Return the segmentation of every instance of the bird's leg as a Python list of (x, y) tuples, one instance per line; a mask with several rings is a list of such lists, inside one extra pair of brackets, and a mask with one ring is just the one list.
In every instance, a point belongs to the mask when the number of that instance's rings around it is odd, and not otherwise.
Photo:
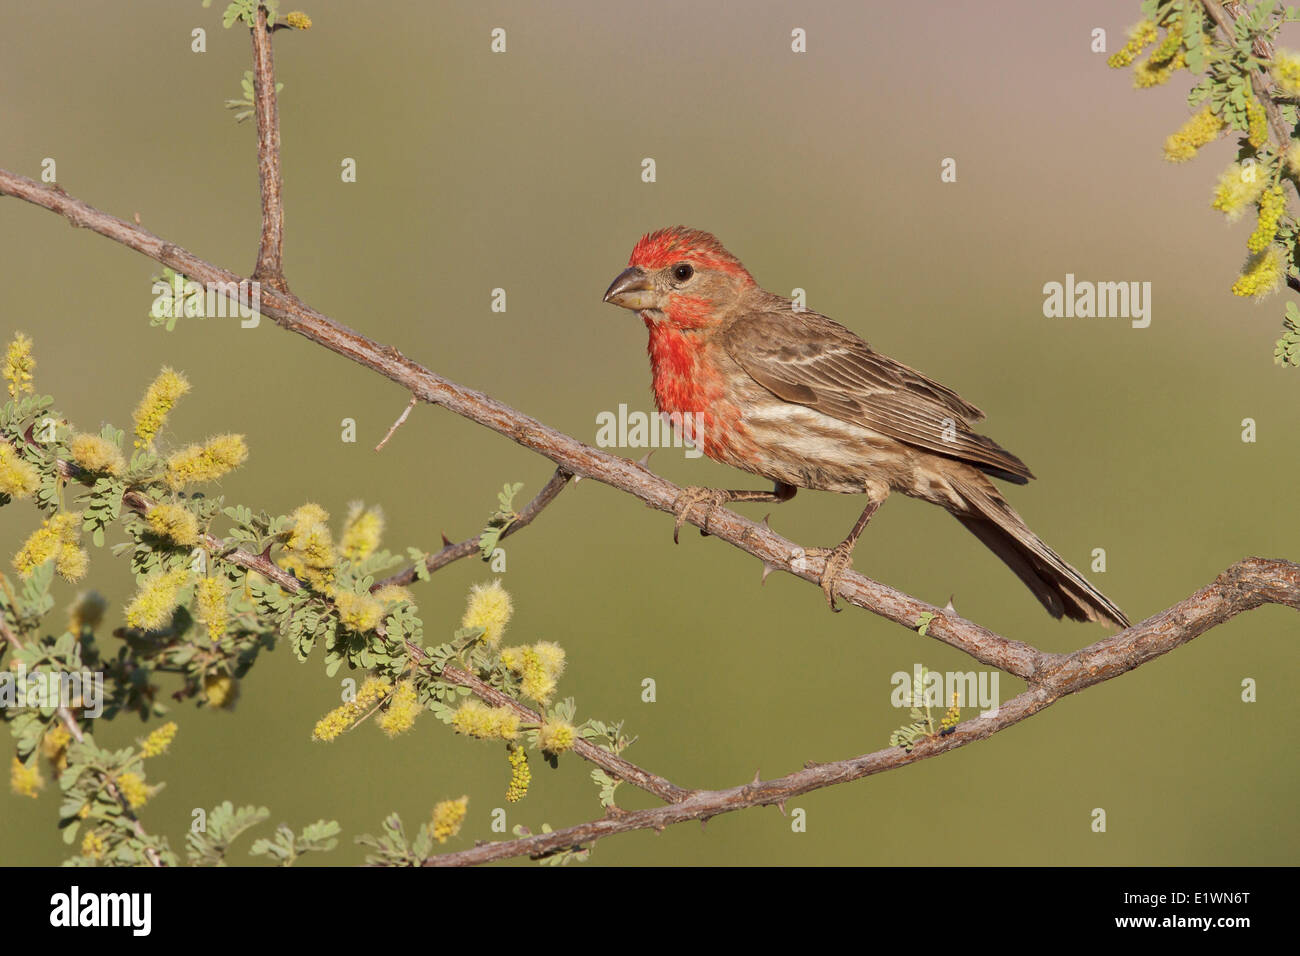
[(819, 582), (825, 594), (832, 611), (838, 612), (842, 609), (836, 606), (835, 596), (839, 581), (844, 572), (851, 565), (851, 557), (858, 539), (873, 515), (880, 506), (881, 501), (873, 501), (868, 504), (844, 541), (832, 549), (809, 549), (810, 554), (825, 554), (826, 562)]
[(717, 507), (730, 502), (784, 502), (794, 497), (798, 488), (777, 481), (771, 492), (752, 490), (726, 490), (695, 486), (686, 487), (674, 502), (673, 509), (677, 516), (674, 528), (674, 542), (677, 543), (680, 530), (693, 507), (702, 502), (706, 503), (703, 526), (700, 531), (702, 536), (706, 536), (710, 516)]

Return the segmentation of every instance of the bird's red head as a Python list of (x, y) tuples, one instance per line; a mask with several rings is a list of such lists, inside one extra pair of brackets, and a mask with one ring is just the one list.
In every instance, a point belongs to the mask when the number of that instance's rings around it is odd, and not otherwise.
[(649, 326), (665, 321), (680, 328), (702, 328), (716, 323), (723, 310), (746, 289), (755, 285), (755, 281), (742, 264), (710, 233), (678, 226), (655, 231), (642, 237), (634, 248), (627, 269), (616, 278), (605, 294), (604, 301), (639, 312)]

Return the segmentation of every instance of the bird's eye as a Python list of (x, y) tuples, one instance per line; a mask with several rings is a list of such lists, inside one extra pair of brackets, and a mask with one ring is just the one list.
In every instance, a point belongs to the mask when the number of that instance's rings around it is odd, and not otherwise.
[(676, 280), (680, 282), (684, 282), (690, 279), (694, 273), (693, 267), (687, 263), (681, 263), (674, 268), (673, 273)]

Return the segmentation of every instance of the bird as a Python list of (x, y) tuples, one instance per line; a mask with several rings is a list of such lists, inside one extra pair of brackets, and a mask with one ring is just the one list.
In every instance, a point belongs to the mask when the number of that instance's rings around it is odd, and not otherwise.
[(704, 506), (703, 534), (714, 509), (728, 502), (786, 502), (801, 488), (866, 496), (866, 506), (846, 538), (832, 549), (808, 549), (826, 560), (819, 584), (834, 611), (838, 586), (862, 532), (886, 498), (895, 492), (935, 504), (952, 514), (1019, 577), (1053, 617), (1130, 626), (1123, 612), (1035, 534), (1006, 501), (991, 478), (1022, 485), (1035, 477), (1020, 458), (972, 428), (985, 414), (951, 389), (876, 351), (852, 330), (787, 298), (764, 290), (739, 260), (712, 233), (676, 225), (648, 233), (635, 244), (627, 266), (608, 287), (603, 301), (637, 313), (646, 326), (655, 405), (691, 443), (711, 459), (773, 482), (772, 491), (686, 487), (675, 502), (674, 540), (694, 507)]

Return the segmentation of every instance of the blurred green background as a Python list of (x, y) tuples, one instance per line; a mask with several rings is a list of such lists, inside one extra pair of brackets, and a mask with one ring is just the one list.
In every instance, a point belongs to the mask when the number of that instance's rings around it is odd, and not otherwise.
[[(1283, 299), (1256, 306), (1229, 294), (1251, 225), (1226, 226), (1209, 205), (1212, 183), (1235, 149), (1222, 141), (1184, 167), (1163, 163), (1160, 143), (1186, 116), (1187, 74), (1143, 93), (1089, 49), (1092, 29), (1105, 28), (1113, 52), (1138, 14), (1136, 0), (1086, 4), (887, 4), (502, 3), (312, 3), (310, 33), (276, 33), (287, 225), (285, 264), (293, 290), (320, 311), (588, 442), (599, 410), (650, 408), (644, 327), (599, 299), (643, 231), (680, 222), (715, 232), (769, 290), (807, 289), (808, 303), (984, 408), (988, 433), (1026, 460), (1041, 480), (1008, 495), (1033, 528), (1080, 569), (1103, 546), (1110, 570), (1090, 578), (1137, 621), (1185, 597), (1244, 555), (1297, 558), (1295, 488), (1298, 372), (1272, 365)], [(600, 842), (591, 864), (1283, 864), (1297, 859), (1295, 703), (1277, 682), (1296, 662), (1297, 615), (1271, 606), (1239, 618), (1137, 672), (1093, 688), (986, 742), (898, 771), (802, 797), (807, 833), (770, 808)], [(507, 549), (514, 641), (558, 640), (570, 655), (560, 694), (576, 696), (580, 718), (623, 719), (638, 739), (628, 758), (687, 787), (723, 787), (881, 748), (907, 714), (889, 705), (894, 671), (976, 669), (968, 658), (862, 611), (830, 615), (817, 588), (776, 574), (760, 589), (758, 562), (721, 542), (686, 533), (674, 548), (670, 518), (591, 480), (569, 489)], [(252, 459), (220, 488), (228, 500), (280, 513), (313, 499), (340, 519), (354, 498), (384, 506), (393, 550), (464, 538), (482, 527), (503, 481), (524, 481), (523, 502), (549, 477), (551, 465), (477, 425), (422, 405), (380, 455), (371, 450), (407, 401), (400, 388), (269, 324), (243, 331), (233, 320), (185, 321), (170, 335), (147, 324), (153, 262), (19, 201), (0, 201), (0, 332), (27, 331), (37, 344), (37, 383), (81, 429), (121, 425), (163, 363), (185, 370), (195, 388), (171, 416), (168, 439), (179, 444), (227, 430), (246, 433)], [(0, 165), (33, 178), (50, 156), (68, 192), (246, 275), (256, 254), (259, 212), (254, 128), (222, 108), (249, 66), (249, 38), (197, 2), (87, 3), (7, 4), (0, 70)], [(345, 840), (323, 863), (359, 863), (352, 839), (398, 810), (411, 833), (439, 798), (470, 795), (470, 819), (452, 850), (486, 838), (510, 774), (500, 747), (457, 737), (428, 715), (395, 742), (368, 725), (330, 745), (312, 744), (309, 730), (340, 694), (317, 658), (299, 665), (283, 644), (254, 667), (234, 713), (175, 707), (181, 731), (169, 755), (150, 761), (150, 778), (168, 785), (143, 811), (143, 823), (181, 849), (192, 809), (229, 800), (270, 806), (272, 823), (339, 819)], [(1052, 621), (1009, 571), (941, 510), (897, 497), (875, 518), (854, 558), (859, 571), (1046, 650), (1067, 651), (1104, 637), (1102, 628)], [(1139, 331), (1121, 319), (1044, 319), (1042, 285), (1065, 278), (1152, 282), (1153, 323)], [(601, 814), (587, 764), (567, 756), (555, 772), (534, 758), (532, 793), (507, 811), (509, 824), (566, 826)], [(53, 785), (37, 801), (4, 794), (0, 864), (54, 864), (64, 858)], [(838, 542), (858, 513), (860, 500), (809, 492), (774, 510), (773, 527), (806, 546)], [(468, 559), (418, 588), (427, 633), (449, 635), (485, 565)], [(650, 466), (677, 483), (761, 486), (719, 465), (660, 450)], [(109, 596), (115, 623), (133, 587), (127, 563), (103, 550), (86, 583)], [(28, 502), (0, 512), (0, 550), (10, 555), (39, 520)], [(125, 744), (148, 729), (127, 719), (97, 729), (101, 741)], [(625, 785), (619, 802), (632, 809), (656, 802)], [(491, 28), (507, 29), (507, 53), (489, 52)], [(1259, 680), (1258, 703), (1240, 702), (1242, 679)], [(957, 159), (958, 182), (940, 183), (942, 158)], [(355, 445), (339, 441), (344, 417), (360, 423)], [(792, 28), (807, 30), (807, 54), (790, 52)], [(492, 288), (508, 290), (506, 313), (489, 311)], [(207, 29), (207, 53), (189, 51), (193, 28)], [(356, 158), (358, 182), (339, 181), (343, 158)], [(657, 183), (640, 181), (642, 158), (657, 160)], [(1089, 829), (1094, 807), (1109, 814), (1106, 834)], [(1259, 423), (1256, 444), (1239, 438), (1245, 417)], [(645, 677), (657, 681), (658, 702), (640, 700)], [(1022, 687), (1003, 675), (1003, 700)]]

